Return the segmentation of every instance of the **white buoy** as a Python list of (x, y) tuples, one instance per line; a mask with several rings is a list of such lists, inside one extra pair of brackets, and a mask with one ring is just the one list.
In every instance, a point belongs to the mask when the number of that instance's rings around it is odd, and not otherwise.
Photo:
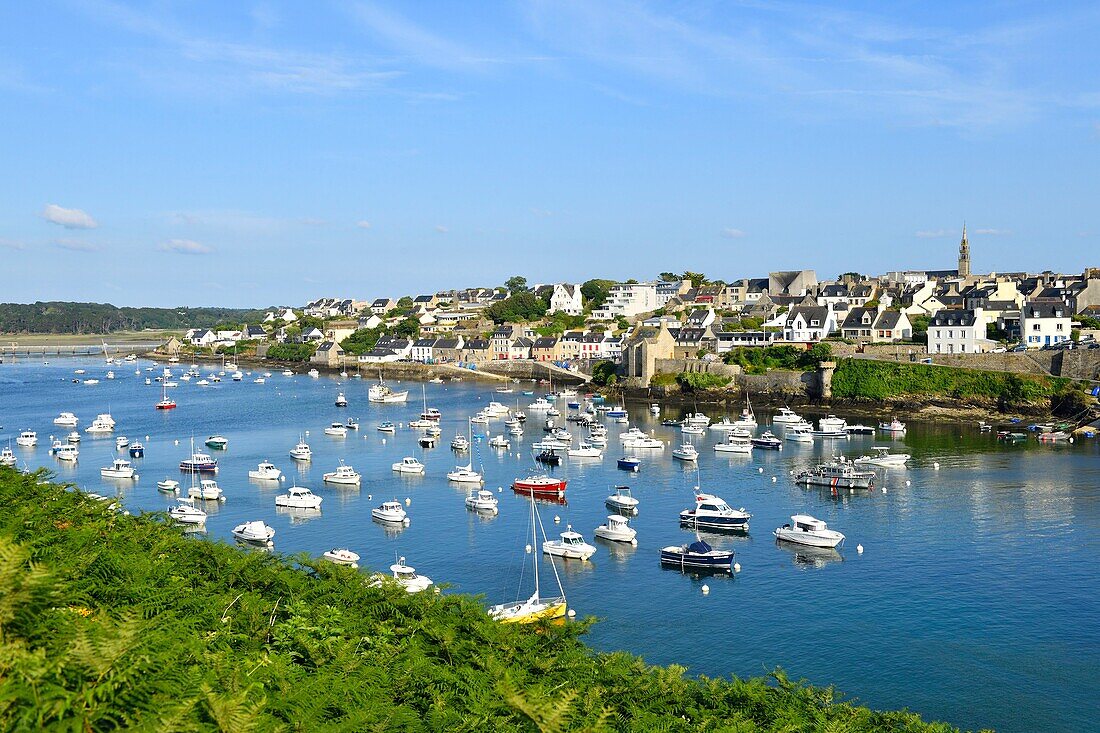
[(710, 592), (709, 585), (704, 584), (701, 588), (701, 590), (704, 595), (709, 593)]
[(174, 445), (179, 445), (179, 440), (177, 439), (178, 440), (174, 440)]
[(777, 482), (777, 477), (773, 476), (771, 479), (772, 482), (775, 483)]
[(940, 466), (939, 462), (934, 462), (934, 469), (938, 470), (940, 467)]
[(498, 487), (498, 493), (502, 493), (502, 487)]
[(145, 439), (147, 442), (150, 441), (150, 436), (146, 434)]
[(757, 472), (762, 474), (764, 469), (762, 468), (764, 467), (759, 467)]
[(561, 522), (561, 520), (560, 516), (556, 515), (555, 515), (554, 519), (554, 523), (557, 524)]
[(372, 495), (370, 494), (368, 494), (368, 498), (367, 496), (368, 501), (372, 500)]
[(888, 493), (888, 491), (887, 487), (884, 486), (882, 489), (882, 493), (884, 494)]
[(911, 481), (907, 479), (905, 483), (906, 487), (911, 486)]
[(733, 569), (735, 573), (739, 573), (741, 571), (741, 567), (739, 563), (734, 563), (733, 568)]
[(406, 506), (410, 506), (411, 504), (411, 498), (406, 497), (405, 502)]
[(864, 549), (862, 545), (863, 544), (858, 544), (857, 547), (857, 553), (859, 554), (863, 554)]
[(525, 547), (525, 551), (528, 555), (532, 552), (532, 548), (531, 544), (526, 544)]
[(568, 617), (571, 618), (575, 618), (577, 612), (573, 609), (569, 609), (567, 613)]

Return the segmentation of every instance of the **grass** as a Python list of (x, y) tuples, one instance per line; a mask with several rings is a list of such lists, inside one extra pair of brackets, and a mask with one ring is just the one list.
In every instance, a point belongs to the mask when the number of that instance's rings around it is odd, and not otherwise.
[(806, 686), (779, 673), (756, 679), (689, 678), (682, 667), (654, 667), (627, 653), (596, 654), (581, 642), (587, 622), (526, 628), (492, 622), (478, 601), (461, 595), (410, 595), (396, 587), (369, 588), (360, 572), (301, 556), (286, 558), (184, 536), (160, 515), (127, 516), (73, 491), (0, 467), (0, 637), (0, 729), (9, 730), (105, 731), (126, 729), (166, 731), (703, 731), (877, 731), (946, 733), (954, 728), (924, 722), (909, 712), (877, 712), (844, 702), (833, 689)]

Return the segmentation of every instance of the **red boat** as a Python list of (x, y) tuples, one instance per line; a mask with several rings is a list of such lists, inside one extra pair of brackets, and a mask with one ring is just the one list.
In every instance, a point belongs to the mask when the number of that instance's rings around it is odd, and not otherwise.
[(525, 495), (536, 497), (542, 497), (563, 498), (566, 490), (567, 481), (563, 479), (556, 479), (544, 474), (515, 480), (512, 486), (514, 492)]
[(173, 409), (177, 407), (176, 403), (169, 399), (164, 399), (156, 404), (156, 409), (161, 410)]

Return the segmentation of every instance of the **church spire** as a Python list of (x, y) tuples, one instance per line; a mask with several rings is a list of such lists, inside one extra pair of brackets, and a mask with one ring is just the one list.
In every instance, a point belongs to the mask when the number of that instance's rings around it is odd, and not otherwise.
[(964, 221), (962, 233), (962, 238), (960, 243), (958, 263), (958, 273), (960, 277), (969, 277), (971, 272), (970, 267), (970, 250), (966, 232), (966, 225)]

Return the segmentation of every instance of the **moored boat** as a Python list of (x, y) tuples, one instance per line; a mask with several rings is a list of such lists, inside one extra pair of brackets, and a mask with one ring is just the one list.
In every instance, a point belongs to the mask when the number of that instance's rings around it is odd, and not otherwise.
[(272, 544), (275, 534), (275, 530), (260, 520), (245, 522), (234, 527), (231, 534), (237, 539), (244, 542), (264, 545), (268, 545)]
[(691, 570), (708, 570), (724, 572), (732, 572), (733, 551), (715, 550), (708, 543), (701, 539), (694, 542), (678, 546), (666, 546), (660, 550), (660, 560), (662, 565), (677, 568), (682, 571)]
[(860, 471), (849, 461), (840, 458), (829, 463), (821, 464), (813, 469), (804, 471), (798, 474), (795, 479), (796, 484), (808, 486), (820, 486), (835, 489), (843, 488), (858, 489), (873, 489), (876, 475), (873, 471)]
[(778, 528), (774, 531), (775, 539), (813, 547), (826, 548), (835, 548), (846, 538), (842, 533), (828, 529), (826, 523), (809, 515), (799, 514), (791, 516), (791, 523)]
[(512, 487), (513, 491), (518, 494), (538, 497), (564, 498), (568, 480), (553, 478), (545, 474), (532, 475), (522, 479), (518, 478), (514, 480)]
[(679, 518), (681, 526), (697, 529), (704, 528), (711, 529), (743, 531), (747, 529), (751, 515), (743, 509), (734, 509), (718, 496), (696, 491), (695, 496), (695, 506), (680, 512)]

